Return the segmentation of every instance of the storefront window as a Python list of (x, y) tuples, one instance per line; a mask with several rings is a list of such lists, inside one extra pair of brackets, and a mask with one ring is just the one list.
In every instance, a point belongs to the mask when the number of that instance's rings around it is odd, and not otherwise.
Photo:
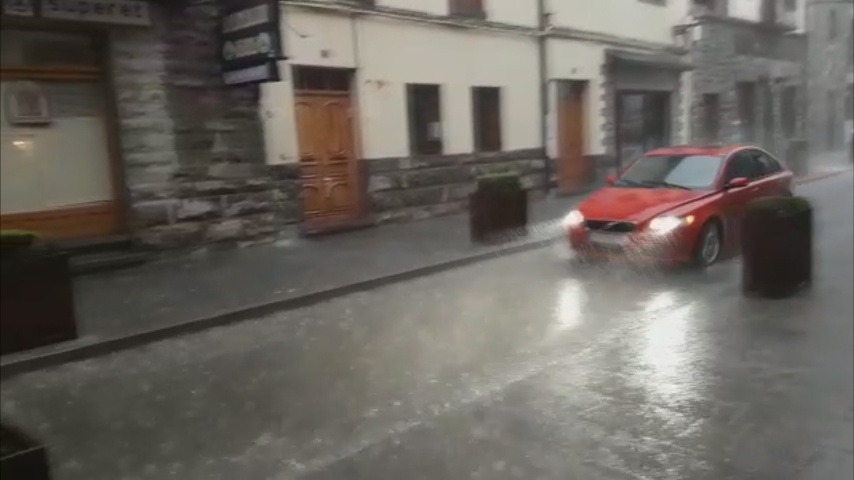
[(105, 125), (105, 101), (97, 69), (95, 45), (89, 37), (39, 32), (10, 31), (2, 31), (2, 67), (0, 71), (0, 162), (0, 203), (4, 217), (4, 226), (8, 223), (6, 215), (59, 210), (113, 201), (113, 196), (107, 135)]

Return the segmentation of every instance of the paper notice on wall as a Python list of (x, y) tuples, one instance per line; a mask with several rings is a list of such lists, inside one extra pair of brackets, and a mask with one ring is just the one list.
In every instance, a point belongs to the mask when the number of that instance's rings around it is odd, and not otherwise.
[(428, 133), (428, 137), (432, 140), (437, 140), (441, 139), (441, 122), (429, 122), (427, 131)]

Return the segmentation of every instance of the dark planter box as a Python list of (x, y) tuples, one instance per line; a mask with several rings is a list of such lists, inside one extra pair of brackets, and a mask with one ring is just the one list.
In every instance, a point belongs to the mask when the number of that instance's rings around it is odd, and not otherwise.
[(743, 259), (742, 284), (744, 293), (774, 298), (786, 297), (795, 293), (798, 289), (811, 283), (813, 270), (813, 209), (787, 213), (782, 210), (749, 208), (744, 220), (742, 241)]
[(77, 338), (77, 334), (71, 277), (69, 272), (68, 257), (64, 252), (36, 249), (4, 251), (0, 264), (0, 355), (8, 354)]
[(505, 236), (514, 235), (527, 235), (526, 227), (528, 220), (528, 192), (523, 189), (478, 189), (469, 196), (470, 234), (472, 241), (481, 243), (499, 240)]
[(0, 425), (0, 446), (2, 446), (2, 455), (0, 455), (0, 477), (4, 480), (50, 480), (51, 478), (46, 448), (16, 429), (6, 425)]

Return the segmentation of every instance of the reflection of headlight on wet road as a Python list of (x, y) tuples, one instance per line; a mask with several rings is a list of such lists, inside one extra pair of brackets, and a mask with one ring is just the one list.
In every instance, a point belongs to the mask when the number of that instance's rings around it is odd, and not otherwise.
[(680, 227), (692, 224), (694, 221), (694, 216), (689, 215), (685, 217), (667, 216), (654, 218), (649, 224), (648, 229), (653, 232), (659, 234), (667, 234), (672, 232)]
[(582, 213), (577, 210), (572, 210), (562, 221), (562, 225), (567, 229), (571, 228), (575, 228), (581, 225), (584, 221), (584, 217)]

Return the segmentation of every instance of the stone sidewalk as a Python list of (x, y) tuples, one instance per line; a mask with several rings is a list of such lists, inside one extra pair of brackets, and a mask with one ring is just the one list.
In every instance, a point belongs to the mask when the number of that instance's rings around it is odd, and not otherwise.
[(411, 223), (390, 225), (338, 235), (308, 239), (292, 239), (240, 249), (231, 249), (156, 261), (138, 268), (75, 278), (75, 296), (82, 341), (91, 342), (215, 316), (251, 307), (285, 300), (441, 264), (475, 258), (503, 250), (535, 245), (559, 233), (559, 220), (580, 197), (549, 198), (531, 203), (531, 227), (528, 235), (510, 239), (499, 245), (474, 245), (469, 241), (468, 214), (439, 217)]

